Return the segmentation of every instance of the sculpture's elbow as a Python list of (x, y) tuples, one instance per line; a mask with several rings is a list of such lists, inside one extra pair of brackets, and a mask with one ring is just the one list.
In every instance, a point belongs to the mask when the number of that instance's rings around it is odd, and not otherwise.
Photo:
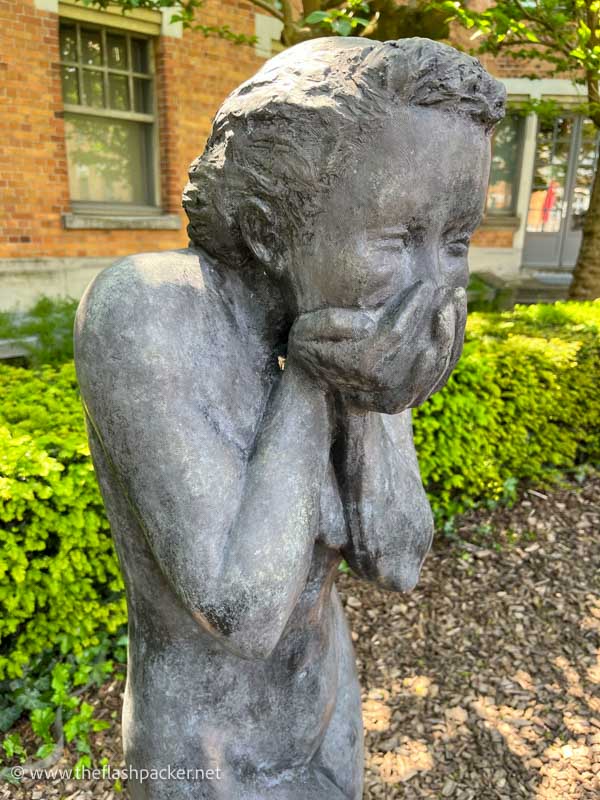
[(192, 616), (198, 625), (216, 639), (224, 650), (241, 659), (248, 660), (264, 661), (268, 660), (274, 651), (280, 638), (275, 625), (263, 626), (252, 620), (244, 617), (232, 618), (231, 614), (221, 612), (217, 613), (212, 609), (203, 606), (202, 610), (196, 609), (192, 611)]
[(228, 651), (242, 659), (252, 661), (268, 661), (271, 657), (278, 643), (270, 638), (264, 639), (254, 637), (250, 635), (242, 637), (230, 637), (226, 640), (225, 647)]
[(419, 580), (423, 561), (419, 561), (409, 558), (396, 565), (391, 565), (385, 564), (380, 567), (376, 581), (380, 585), (384, 588), (390, 591), (405, 593), (412, 591), (416, 586)]
[(347, 554), (350, 565), (361, 576), (390, 591), (406, 593), (412, 591), (418, 583), (425, 558), (432, 544), (434, 528), (431, 514), (427, 513), (412, 521), (404, 520), (394, 533), (387, 528), (372, 537), (370, 550), (363, 548), (357, 553), (353, 551)]
[(382, 559), (379, 566), (379, 582), (390, 590), (404, 593), (412, 591), (418, 583), (424, 561), (433, 541), (434, 527), (431, 515), (427, 515), (420, 523), (412, 529), (409, 536), (402, 539), (402, 545), (392, 557)]

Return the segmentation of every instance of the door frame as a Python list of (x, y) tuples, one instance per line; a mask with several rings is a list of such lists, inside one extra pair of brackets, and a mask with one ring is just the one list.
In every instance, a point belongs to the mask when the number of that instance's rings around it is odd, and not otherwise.
[[(575, 113), (569, 115), (565, 112), (565, 116), (571, 116), (573, 120), (573, 127), (569, 143), (569, 152), (567, 158), (564, 191), (565, 202), (561, 214), (560, 230), (553, 234), (546, 234), (542, 232), (527, 232), (527, 219), (537, 158), (537, 148), (540, 120), (536, 116), (535, 123), (535, 133), (533, 158), (531, 166), (531, 175), (528, 186), (527, 210), (523, 221), (524, 229), (522, 264), (524, 268), (545, 268), (569, 272), (573, 271), (573, 265), (564, 265), (565, 244), (569, 229), (574, 197), (574, 192), (577, 176), (578, 159), (582, 141), (583, 116)], [(546, 236), (557, 236), (557, 245), (552, 258), (544, 258), (527, 255), (527, 239), (533, 240), (533, 237), (541, 237)]]

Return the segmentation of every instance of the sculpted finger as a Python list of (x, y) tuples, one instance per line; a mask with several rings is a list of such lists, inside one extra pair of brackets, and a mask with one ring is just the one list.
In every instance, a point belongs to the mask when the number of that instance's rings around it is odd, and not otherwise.
[(354, 366), (356, 362), (356, 358), (352, 356), (352, 351), (348, 349), (348, 340), (341, 341), (317, 339), (306, 339), (294, 344), (293, 356), (299, 359), (301, 363), (308, 367), (309, 371), (334, 384), (339, 388), (354, 384)]
[(393, 333), (403, 335), (413, 332), (417, 333), (418, 325), (424, 316), (431, 311), (435, 291), (435, 287), (430, 282), (418, 281), (406, 290), (386, 312), (381, 322), (390, 328)]
[(453, 338), (452, 347), (449, 359), (443, 374), (432, 390), (431, 394), (437, 391), (445, 385), (449, 378), (461, 355), (464, 342), (464, 335), (467, 316), (467, 297), (464, 288), (457, 288), (453, 293), (454, 322), (452, 334)]
[(443, 292), (443, 298), (433, 319), (433, 335), (434, 341), (439, 347), (450, 355), (454, 341), (456, 324), (456, 313), (452, 297), (449, 292)]
[(407, 353), (413, 354), (422, 342), (424, 336), (431, 337), (431, 322), (432, 308), (435, 308), (435, 288), (432, 284), (417, 280), (399, 299), (392, 307), (387, 310), (380, 324), (379, 333), (376, 346), (383, 352), (394, 352), (400, 348)]
[(414, 382), (416, 389), (413, 407), (420, 405), (426, 401), (438, 388), (445, 373), (450, 356), (450, 346), (440, 347), (436, 341), (426, 349), (415, 362), (414, 369)]
[(467, 318), (467, 295), (465, 290), (461, 287), (454, 290), (454, 301), (456, 313), (456, 320), (454, 345), (451, 360), (451, 369), (453, 369), (459, 359), (462, 352)]
[(293, 339), (340, 341), (350, 339), (361, 339), (369, 335), (375, 329), (375, 323), (371, 316), (366, 312), (354, 309), (338, 308), (327, 308), (302, 314), (295, 322), (292, 331)]

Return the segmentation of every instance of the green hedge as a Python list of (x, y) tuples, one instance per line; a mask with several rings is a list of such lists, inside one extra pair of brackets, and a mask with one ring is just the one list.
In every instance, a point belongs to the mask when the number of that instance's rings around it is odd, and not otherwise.
[(73, 363), (58, 368), (47, 367), (34, 371), (0, 365), (0, 581), (0, 678), (17, 676), (32, 657), (53, 648), (75, 653), (99, 643), (98, 634), (118, 631), (127, 617), (122, 582), (89, 453)]
[[(72, 363), (34, 371), (0, 365), (0, 625), (0, 678), (18, 676), (26, 662), (49, 649), (76, 653), (93, 646), (107, 633), (118, 632), (126, 617), (121, 580), (90, 461)], [(520, 307), (509, 313), (470, 315), (465, 352), (447, 387), (415, 413), (415, 437), (422, 470), (438, 518), (446, 518), (480, 501), (495, 501), (521, 478), (539, 482), (584, 462), (599, 461), (600, 384), (600, 303)]]
[(57, 365), (73, 358), (73, 327), (78, 301), (72, 298), (58, 298), (41, 297), (28, 312), (0, 311), (0, 338), (33, 338), (34, 342), (28, 342), (25, 348), (28, 352), (27, 361), (29, 366), (50, 364)]
[(460, 512), (483, 500), (497, 500), (520, 479), (542, 482), (581, 463), (600, 461), (600, 300), (590, 303), (558, 303), (551, 305), (516, 306), (512, 312), (470, 314), (463, 356), (445, 388), (414, 413), (415, 439), (422, 475), (438, 520)]

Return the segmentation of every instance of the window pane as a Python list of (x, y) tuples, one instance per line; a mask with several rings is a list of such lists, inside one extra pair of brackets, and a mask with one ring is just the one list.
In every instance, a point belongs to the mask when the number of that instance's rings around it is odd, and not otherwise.
[(96, 66), (99, 66), (103, 64), (102, 51), (101, 33), (97, 30), (81, 29), (82, 60), (84, 64)]
[(599, 140), (598, 131), (590, 120), (584, 120), (582, 126), (582, 136), (573, 191), (571, 214), (571, 230), (580, 230), (583, 226), (583, 222), (589, 206), (593, 181), (598, 161)]
[(70, 104), (80, 104), (79, 94), (77, 68), (69, 66), (61, 66), (61, 72), (62, 84), (63, 102)]
[(77, 61), (77, 54), (76, 31), (75, 26), (71, 25), (60, 25), (60, 52), (61, 60), (73, 62)]
[(152, 98), (151, 83), (150, 79), (134, 78), (134, 91), (135, 111), (141, 113), (152, 113)]
[(149, 73), (148, 54), (148, 41), (139, 39), (131, 38), (132, 66), (134, 72), (143, 73)]
[(129, 81), (127, 76), (121, 75), (109, 74), (108, 78), (109, 84), (109, 104), (112, 109), (130, 111), (129, 88)]
[(520, 153), (522, 130), (522, 118), (515, 115), (508, 115), (499, 125), (494, 133), (490, 179), (487, 200), (487, 213), (491, 215), (509, 215), (515, 212), (515, 208), (518, 185), (519, 157)]
[(83, 70), (83, 87), (85, 99), (85, 104), (93, 107), (100, 108), (104, 107), (104, 93), (103, 72), (92, 70)]
[(146, 160), (146, 139), (150, 127), (140, 123), (80, 115), (65, 114), (65, 123), (71, 199), (75, 201), (145, 204), (152, 203), (152, 196), (147, 188), (150, 183)]
[(573, 122), (573, 118), (558, 118), (550, 121), (540, 119), (537, 140), (537, 146), (533, 182), (527, 221), (527, 231), (534, 232), (556, 233), (560, 231), (563, 208), (565, 201), (565, 187)]
[(108, 66), (119, 69), (124, 70), (128, 69), (127, 46), (125, 37), (115, 34), (107, 33), (107, 46)]

